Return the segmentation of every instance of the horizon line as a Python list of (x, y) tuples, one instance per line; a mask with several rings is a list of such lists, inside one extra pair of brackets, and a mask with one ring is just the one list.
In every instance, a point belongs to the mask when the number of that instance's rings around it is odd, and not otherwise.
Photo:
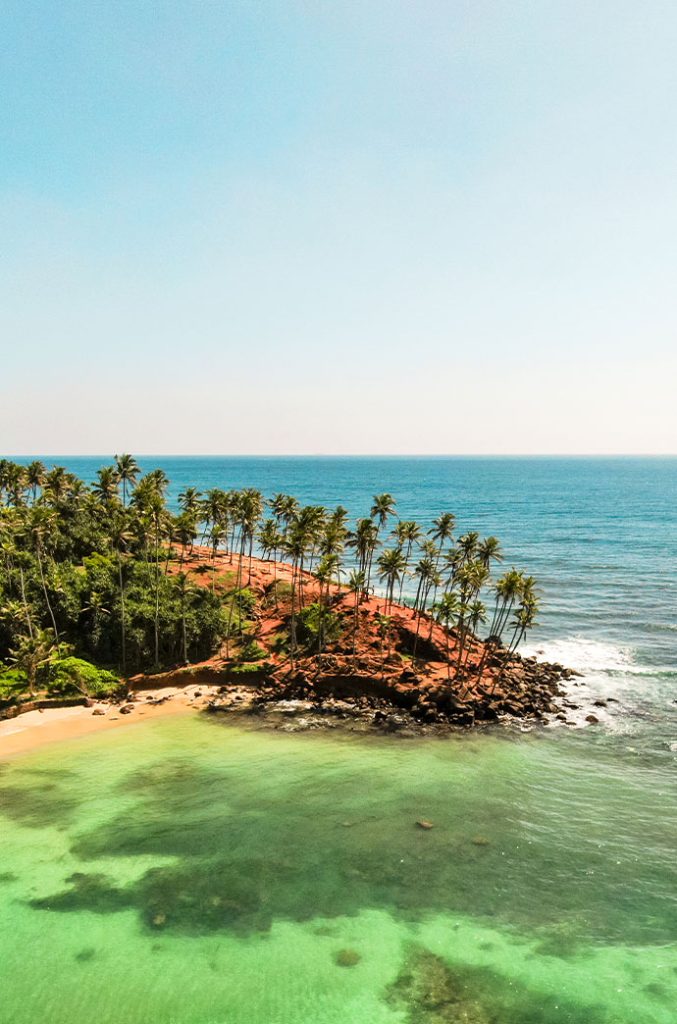
[[(347, 458), (420, 459), (424, 458), (437, 459), (466, 458), (508, 459), (513, 458), (616, 458), (620, 459), (633, 458), (677, 458), (677, 452), (512, 452), (508, 453), (462, 452), (432, 453), (428, 452), (396, 453), (379, 452), (359, 453), (350, 452), (332, 453), (317, 452), (313, 453), (296, 452), (292, 453), (219, 453), (131, 452), (135, 458), (148, 459), (152, 458), (161, 459), (193, 459), (197, 458), (212, 459), (343, 459)], [(85, 453), (81, 452), (50, 453), (40, 452), (1, 454), (0, 458), (13, 459), (39, 458), (44, 459), (91, 458), (114, 459), (118, 453), (102, 452)]]

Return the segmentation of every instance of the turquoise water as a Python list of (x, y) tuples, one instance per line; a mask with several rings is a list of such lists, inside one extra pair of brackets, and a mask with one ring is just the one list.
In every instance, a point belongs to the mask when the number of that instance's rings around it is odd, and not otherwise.
[[(426, 741), (251, 731), (194, 716), (153, 721), (51, 748), (6, 764), (0, 782), (3, 815), (0, 923), (0, 1017), (7, 1024), (51, 1023), (238, 1024), (439, 1021), (592, 1024), (672, 1024), (677, 1003), (677, 971), (674, 843), (677, 832), (677, 801), (672, 778), (661, 758), (602, 733), (492, 734)], [(431, 831), (416, 827), (418, 818), (434, 822)]]
[[(153, 721), (36, 752), (0, 766), (0, 1020), (9, 1024), (101, 1022), (105, 1024), (343, 1024), (472, 1022), (476, 1024), (675, 1024), (677, 1000), (677, 691), (677, 459), (168, 460), (174, 496), (184, 484), (286, 490), (308, 501), (344, 504), (355, 514), (365, 510), (374, 491), (392, 490), (403, 515), (427, 522), (442, 509), (455, 510), (461, 527), (499, 534), (509, 559), (541, 579), (545, 614), (529, 645), (584, 672), (574, 693), (584, 701), (614, 695), (596, 727), (489, 733), (426, 741), (252, 731), (194, 717)], [(90, 478), (100, 460), (64, 460)], [(434, 822), (431, 831), (416, 827), (417, 818)]]

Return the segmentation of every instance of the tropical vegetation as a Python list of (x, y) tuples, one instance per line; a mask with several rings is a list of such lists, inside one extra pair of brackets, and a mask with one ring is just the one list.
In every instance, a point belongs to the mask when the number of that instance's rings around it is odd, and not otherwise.
[[(444, 628), (448, 682), (464, 683), (478, 636), (486, 634), (478, 674), (501, 650), (507, 658), (534, 624), (538, 608), (535, 579), (513, 568), (493, 577), (504, 556), (497, 538), (457, 531), (453, 513), (441, 513), (432, 524), (397, 519), (395, 498), (387, 493), (375, 495), (368, 515), (351, 523), (347, 509), (300, 504), (293, 496), (280, 493), (267, 498), (257, 489), (184, 488), (174, 504), (167, 500), (169, 481), (161, 468), (142, 474), (134, 457), (125, 453), (100, 470), (89, 485), (62, 467), (0, 460), (0, 701), (19, 691), (79, 692), (94, 696), (112, 693), (131, 675), (205, 660), (220, 651), (235, 665), (253, 667), (267, 656), (256, 640), (256, 597), (249, 588), (254, 557), (273, 562), (273, 579), (266, 598), (282, 619), (277, 645), (292, 669), (301, 654), (314, 653), (320, 670), (325, 647), (344, 633), (354, 655), (363, 602), (378, 595), (380, 631), (389, 649), (392, 617), (404, 600), (415, 620), (412, 659), (419, 657), (436, 624)], [(349, 612), (341, 617), (333, 604), (344, 593)], [(288, 566), (285, 579), (278, 578), (281, 562)]]

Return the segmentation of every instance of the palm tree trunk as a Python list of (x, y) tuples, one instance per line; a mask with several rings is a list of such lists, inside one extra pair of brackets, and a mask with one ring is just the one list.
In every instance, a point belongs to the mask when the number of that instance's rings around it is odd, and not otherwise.
[(121, 645), (122, 667), (122, 675), (126, 678), (126, 635), (125, 612), (124, 587), (123, 581), (122, 562), (119, 550), (118, 551), (118, 569), (121, 605)]
[(29, 635), (32, 641), (34, 635), (33, 633), (32, 620), (29, 607), (26, 596), (25, 589), (25, 580), (23, 568), (21, 565), (19, 568), (20, 574), (21, 594), (25, 612)]
[(42, 586), (43, 591), (46, 603), (52, 623), (54, 631), (55, 639), (58, 649), (59, 647), (59, 635), (54, 614), (47, 591), (39, 545), (36, 545), (36, 553)]
[(155, 543), (155, 605), (154, 628), (154, 649), (155, 669), (159, 670), (160, 666), (159, 657), (159, 528), (156, 528)]

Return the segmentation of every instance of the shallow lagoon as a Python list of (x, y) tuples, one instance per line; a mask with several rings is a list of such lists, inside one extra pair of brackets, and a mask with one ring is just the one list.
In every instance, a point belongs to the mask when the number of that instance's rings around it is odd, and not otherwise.
[[(654, 749), (631, 747), (624, 735), (566, 730), (521, 734), (503, 732), (429, 741), (256, 731), (192, 716), (134, 725), (7, 762), (0, 773), (2, 837), (0, 960), (0, 1016), (5, 1024), (90, 1024), (236, 1024), (307, 1024), (470, 1021), (476, 1024), (673, 1022), (677, 995), (674, 840), (677, 830), (677, 796), (670, 787), (673, 759)], [(415, 826), (420, 817), (435, 823), (429, 831)]]

